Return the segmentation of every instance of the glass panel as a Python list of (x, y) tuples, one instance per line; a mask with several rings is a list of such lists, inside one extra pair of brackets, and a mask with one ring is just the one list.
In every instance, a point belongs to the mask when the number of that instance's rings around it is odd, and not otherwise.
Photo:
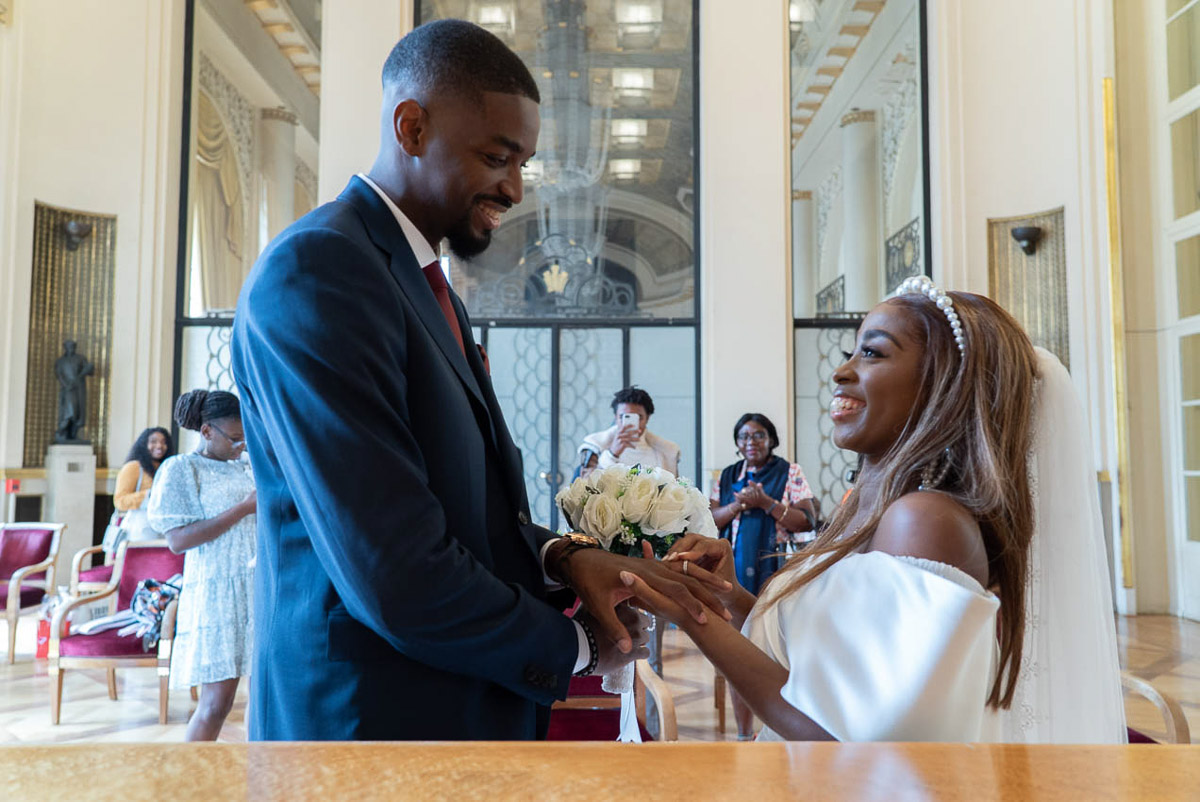
[(612, 395), (623, 386), (622, 332), (618, 329), (562, 329), (561, 333), (559, 368), (559, 483), (570, 483), (580, 465), (578, 450), (583, 438), (588, 434), (608, 428), (613, 422), (611, 403)]
[[(231, 318), (241, 285), (258, 255), (284, 227), (313, 207), (317, 192), (316, 164), (305, 161), (299, 153), (315, 154), (319, 102), (316, 90), (320, 83), (320, 0), (289, 0), (286, 13), (273, 2), (247, 5), (247, 35), (261, 35), (260, 26), (278, 30), (262, 41), (268, 44), (251, 52), (235, 43), (221, 17), (230, 13), (213, 7), (231, 5), (195, 3), (196, 25), (191, 29), (193, 58), (189, 131), (185, 147), (190, 155), (186, 196), (180, 200), (186, 225), (184, 263), (177, 268), (184, 289), (183, 318)], [(268, 78), (277, 67), (281, 49), (306, 83), (284, 86)]]
[(495, 318), (563, 317), (584, 318), (692, 318), (696, 316), (693, 214), (694, 117), (693, 4), (692, 0), (566, 0), (556, 3), (458, 0), (422, 0), (419, 5), (421, 21), (447, 17), (469, 18), (500, 36), (529, 66), (540, 88), (542, 125), (536, 155), (525, 170), (526, 198), (507, 214), (487, 251), (468, 262), (452, 258), (452, 280), (472, 315)]
[(1197, 110), (1171, 124), (1172, 171), (1174, 183), (1174, 217), (1179, 218), (1200, 209), (1200, 146), (1200, 110)]
[[(223, 390), (238, 393), (232, 372), (230, 342), (232, 326), (188, 326), (183, 329), (183, 341), (181, 358), (181, 394), (194, 389)], [(200, 435), (196, 432), (181, 429), (177, 449), (180, 454), (199, 446)]]
[(676, 443), (681, 448), (680, 471), (682, 475), (695, 480), (707, 491), (706, 483), (699, 473), (700, 458), (696, 441), (696, 418), (695, 329), (691, 327), (635, 328), (630, 331), (630, 381), (648, 392), (654, 402), (655, 410), (648, 427), (654, 433)]
[(493, 387), (516, 445), (522, 451), (526, 486), (533, 520), (541, 525), (550, 526), (551, 487), (538, 475), (551, 467), (551, 386), (550, 367), (551, 333), (549, 329), (496, 329), (489, 330), (488, 349)]
[(1191, 401), (1200, 400), (1200, 334), (1194, 334), (1180, 338), (1180, 370), (1183, 401)]
[(1200, 235), (1176, 243), (1176, 270), (1179, 317), (1184, 318), (1200, 313)]
[(1194, 542), (1200, 542), (1200, 477), (1196, 476), (1185, 477), (1185, 494), (1187, 501), (1187, 540)]
[(795, 384), (796, 424), (794, 461), (801, 465), (812, 489), (819, 501), (822, 519), (831, 516), (850, 486), (845, 474), (858, 466), (856, 453), (837, 448), (832, 441), (832, 423), (827, 411), (832, 398), (832, 374), (843, 361), (842, 352), (853, 350), (856, 332), (855, 328), (832, 328), (828, 329), (798, 329), (795, 333)]
[(1188, 406), (1183, 408), (1184, 440), (1184, 470), (1200, 471), (1200, 406)]
[(1167, 24), (1167, 56), (1169, 97), (1173, 100), (1200, 82), (1200, 5), (1196, 5)]
[(925, 233), (925, 174), (922, 115), (919, 0), (889, 0), (881, 15), (881, 4), (792, 0), (787, 5), (791, 35), (790, 98), (793, 307), (795, 317), (803, 319), (866, 311), (909, 276), (927, 272), (929, 264)]

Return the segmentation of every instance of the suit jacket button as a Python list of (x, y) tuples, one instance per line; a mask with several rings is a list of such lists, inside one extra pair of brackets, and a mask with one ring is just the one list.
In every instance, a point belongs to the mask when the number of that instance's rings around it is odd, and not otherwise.
[(518, 513), (517, 519), (519, 524), (523, 526), (530, 523), (529, 517), (523, 510)]

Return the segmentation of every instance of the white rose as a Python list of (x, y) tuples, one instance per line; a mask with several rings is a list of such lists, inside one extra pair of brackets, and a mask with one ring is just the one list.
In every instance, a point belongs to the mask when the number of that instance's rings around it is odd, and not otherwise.
[(572, 525), (576, 527), (580, 526), (581, 516), (585, 502), (589, 494), (586, 481), (582, 479), (577, 479), (557, 494), (556, 501)]
[(673, 473), (660, 467), (656, 467), (643, 472), (655, 479), (657, 485), (661, 486), (673, 483), (676, 478)]
[(715, 538), (718, 533), (711, 511), (709, 500), (699, 489), (692, 487), (688, 489), (688, 504), (686, 513), (687, 521), (687, 531)]
[(591, 494), (583, 508), (582, 519), (579, 523), (584, 533), (597, 538), (601, 541), (605, 549), (609, 549), (613, 539), (620, 531), (622, 520), (620, 505), (619, 501), (614, 497), (606, 494)]
[(647, 518), (643, 528), (660, 534), (678, 534), (684, 532), (687, 524), (686, 513), (688, 502), (688, 489), (675, 483), (671, 483), (662, 489)]
[(589, 480), (593, 487), (605, 495), (615, 497), (619, 495), (631, 478), (629, 466), (615, 465), (600, 471), (594, 471)]
[(646, 519), (658, 495), (659, 482), (651, 475), (640, 474), (632, 477), (621, 498), (624, 519), (632, 523), (640, 524)]

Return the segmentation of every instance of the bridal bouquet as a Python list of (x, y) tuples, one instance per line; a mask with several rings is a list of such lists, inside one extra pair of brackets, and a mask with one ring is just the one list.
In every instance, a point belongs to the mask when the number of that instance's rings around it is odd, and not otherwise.
[[(688, 532), (716, 537), (717, 531), (707, 498), (686, 479), (678, 479), (671, 472), (656, 468), (632, 467), (617, 465), (593, 472), (587, 479), (578, 479), (558, 493), (555, 499), (570, 528), (596, 538), (611, 552), (636, 557), (643, 556), (642, 542), (649, 542), (656, 557), (663, 557), (677, 538)], [(640, 742), (633, 700), (634, 666), (630, 663), (617, 672), (603, 677), (602, 688), (608, 692), (621, 694), (621, 741)]]
[(592, 473), (587, 479), (578, 479), (558, 493), (556, 501), (571, 529), (597, 538), (608, 551), (630, 556), (642, 556), (642, 541), (650, 542), (656, 557), (663, 557), (677, 538), (688, 531), (716, 538), (717, 532), (710, 510), (709, 499), (686, 479), (678, 479), (667, 470), (615, 465)]

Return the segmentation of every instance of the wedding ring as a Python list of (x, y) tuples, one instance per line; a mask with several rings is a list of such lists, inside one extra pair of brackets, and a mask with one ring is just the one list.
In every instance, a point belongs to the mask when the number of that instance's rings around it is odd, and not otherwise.
[(683, 563), (683, 568), (682, 572), (685, 576), (688, 575), (688, 568), (689, 562), (685, 560)]

